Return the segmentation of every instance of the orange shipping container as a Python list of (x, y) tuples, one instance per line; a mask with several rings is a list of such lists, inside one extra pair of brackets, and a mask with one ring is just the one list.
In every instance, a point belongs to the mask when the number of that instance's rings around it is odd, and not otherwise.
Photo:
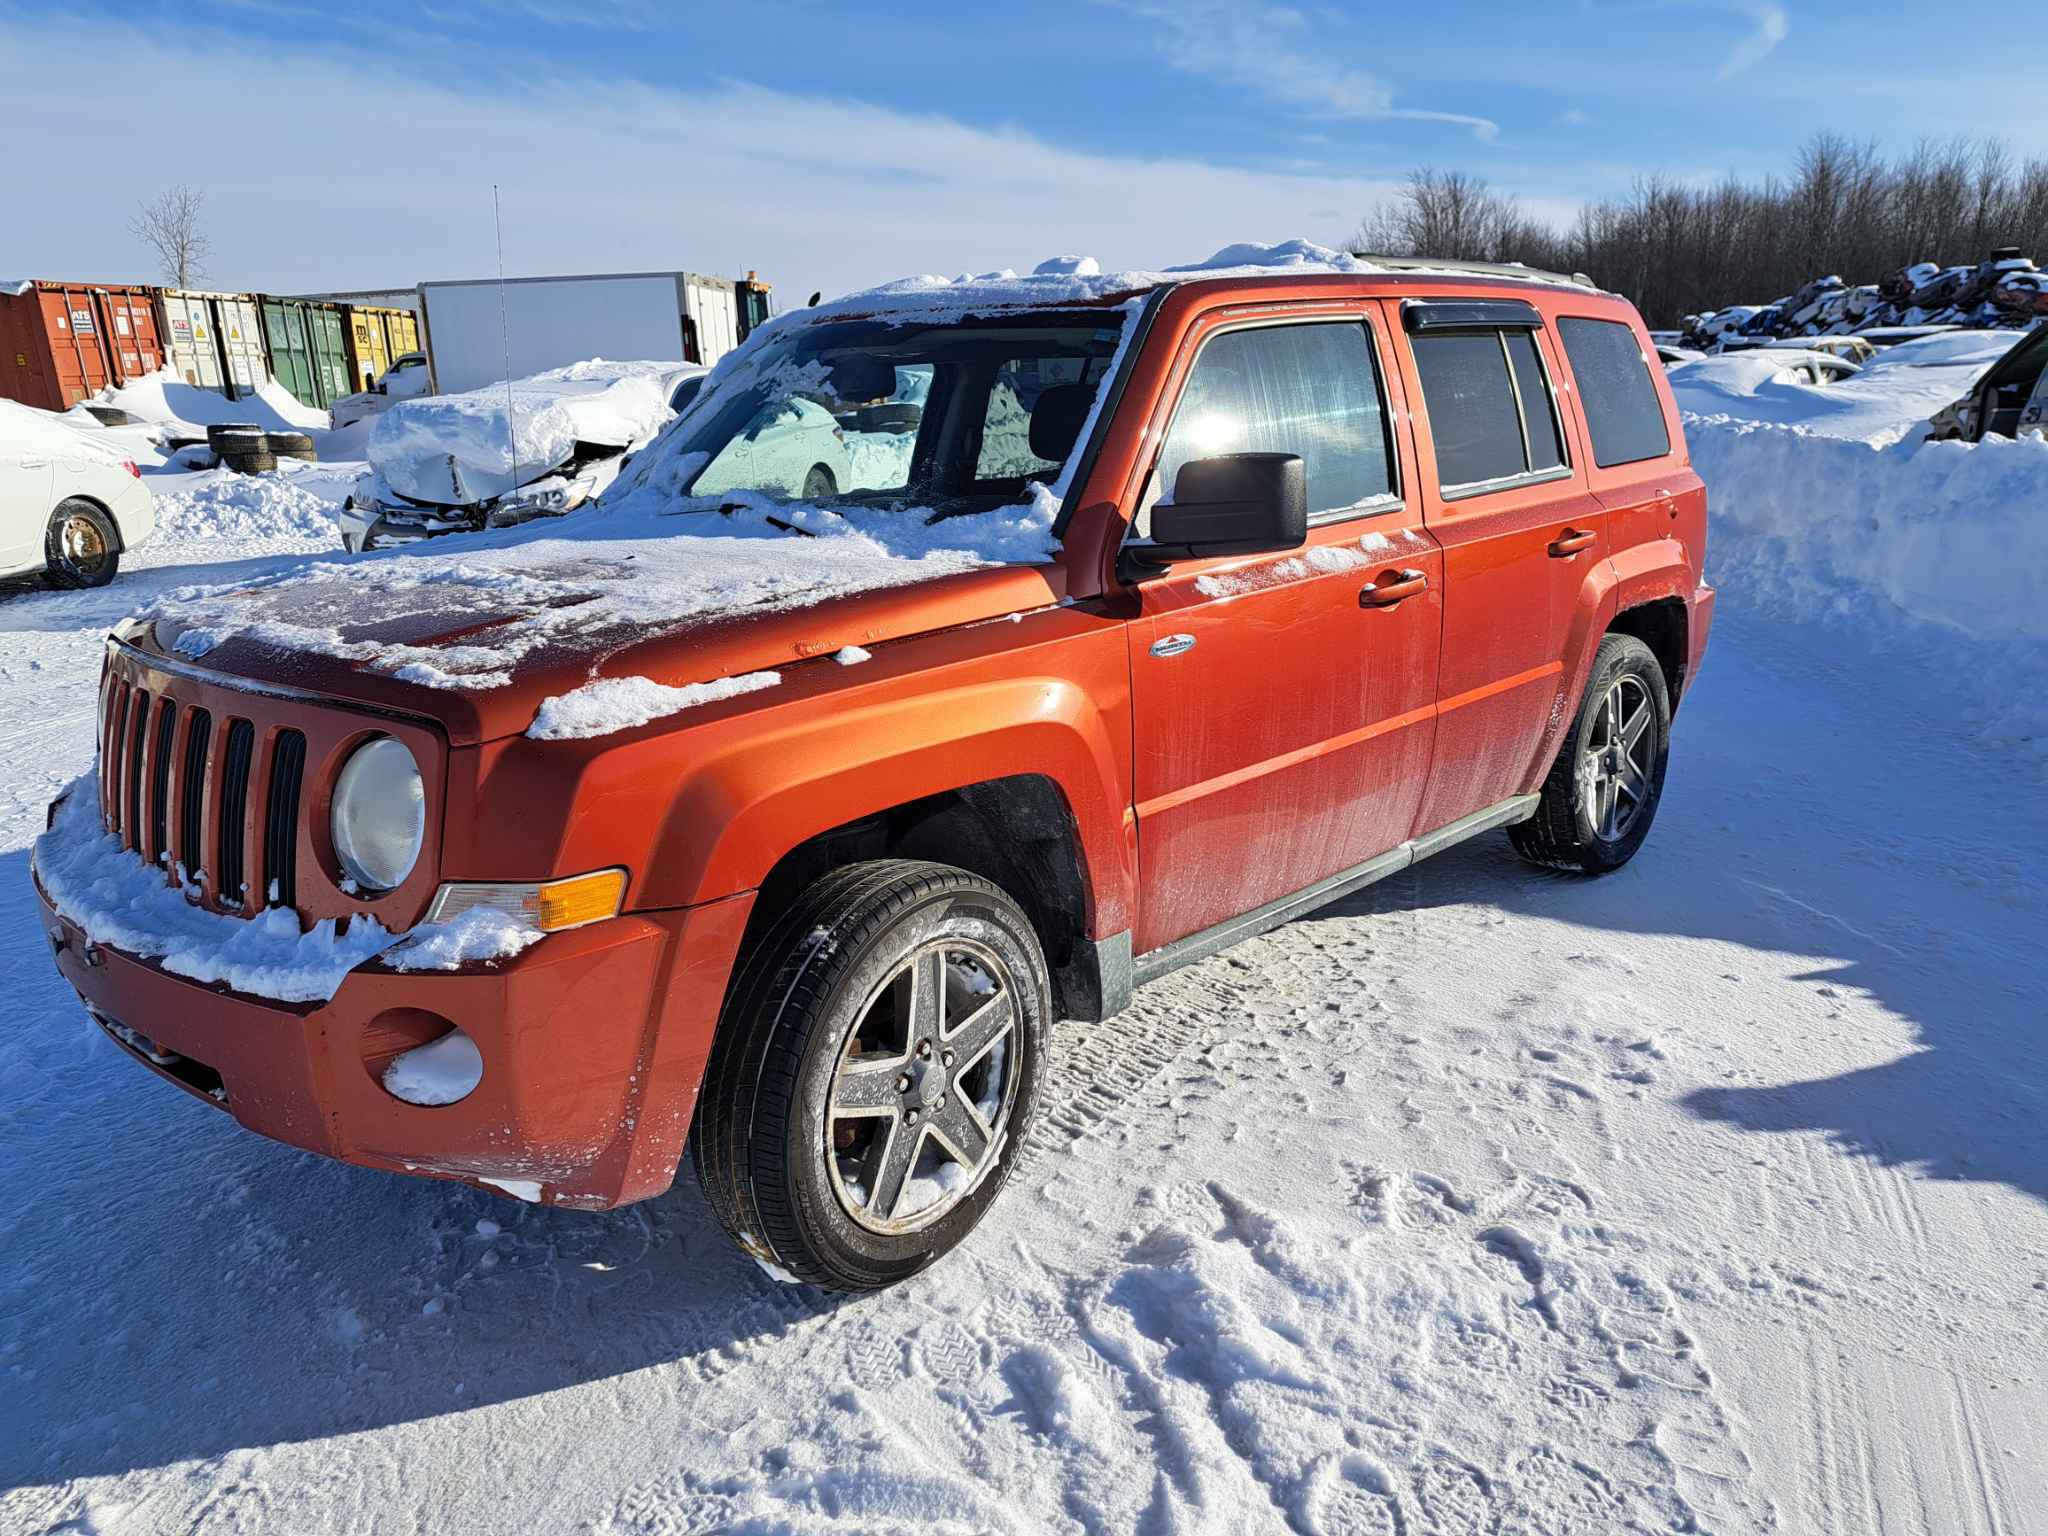
[(0, 288), (0, 395), (37, 407), (62, 412), (108, 385), (126, 383), (161, 367), (163, 355), (149, 289), (138, 285), (84, 284), (32, 281)]

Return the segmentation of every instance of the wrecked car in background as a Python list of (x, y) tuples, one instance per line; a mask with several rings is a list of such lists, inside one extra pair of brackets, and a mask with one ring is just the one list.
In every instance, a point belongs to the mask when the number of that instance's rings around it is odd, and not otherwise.
[(379, 417), (367, 441), (368, 472), (358, 481), (340, 515), (343, 544), (353, 552), (450, 533), (506, 526), (574, 510), (609, 487), (629, 453), (649, 442), (674, 413), (669, 402), (683, 382), (704, 372), (700, 366), (678, 362), (613, 362), (594, 360), (457, 395), (433, 396), (396, 402)]
[(1990, 435), (2005, 437), (2048, 436), (2048, 323), (2038, 327), (1979, 378), (1968, 394), (1936, 414), (1930, 421), (1928, 436), (1931, 440), (1957, 439), (1974, 442)]

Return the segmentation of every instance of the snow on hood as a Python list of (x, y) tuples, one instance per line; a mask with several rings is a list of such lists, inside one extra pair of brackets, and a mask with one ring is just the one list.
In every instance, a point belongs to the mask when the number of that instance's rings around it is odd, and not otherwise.
[[(250, 583), (173, 590), (141, 617), (156, 621), (158, 640), (176, 655), (201, 658), (232, 639), (274, 650), (334, 657), (420, 686), (458, 690), (504, 688), (518, 663), (539, 653), (616, 647), (734, 612), (765, 613), (1045, 555), (1054, 504), (1042, 490), (1030, 505), (928, 525), (921, 510), (840, 512), (761, 497), (734, 500), (732, 513), (687, 509), (590, 510), (579, 516), (465, 537), (458, 549), (428, 543), (348, 559), (303, 561)], [(770, 516), (812, 534), (807, 538), (769, 521)]]
[(488, 501), (544, 476), (569, 459), (579, 441), (626, 450), (650, 438), (670, 417), (667, 401), (675, 382), (690, 366), (679, 362), (607, 362), (600, 359), (574, 364), (527, 378), (463, 393), (400, 401), (378, 417), (368, 436), (367, 457), (374, 471), (397, 493), (417, 501), (458, 507)]

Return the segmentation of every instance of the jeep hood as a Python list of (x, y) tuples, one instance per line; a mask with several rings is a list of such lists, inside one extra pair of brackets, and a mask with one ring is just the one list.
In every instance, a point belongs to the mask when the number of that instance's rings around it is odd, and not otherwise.
[[(457, 744), (523, 733), (543, 701), (602, 677), (646, 677), (673, 687), (781, 667), (849, 645), (866, 645), (1046, 605), (1064, 594), (1063, 571), (1049, 559), (1050, 498), (1042, 505), (960, 520), (955, 540), (917, 511), (864, 514), (872, 533), (825, 509), (768, 501), (722, 513), (701, 508), (633, 516), (598, 510), (580, 517), (358, 557), (299, 562), (250, 584), (176, 590), (121, 631), (126, 642), (261, 687), (282, 687), (437, 719)], [(788, 531), (793, 519), (820, 529), (810, 536)]]

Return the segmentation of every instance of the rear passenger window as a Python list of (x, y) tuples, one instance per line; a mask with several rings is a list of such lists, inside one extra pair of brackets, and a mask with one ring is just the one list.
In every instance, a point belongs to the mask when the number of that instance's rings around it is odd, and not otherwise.
[(1489, 329), (1419, 333), (1410, 337), (1429, 417), (1441, 489), (1450, 493), (1467, 492), (1490, 483), (1560, 470), (1567, 465), (1555, 406), (1532, 332), (1526, 329)]
[[(1161, 452), (1153, 488), (1168, 494), (1182, 464), (1221, 454), (1260, 451), (1299, 454), (1304, 460), (1309, 514), (1338, 514), (1394, 493), (1387, 425), (1371, 337), (1363, 323), (1285, 325), (1221, 333), (1203, 346), (1185, 386)], [(1149, 497), (1138, 532), (1149, 532)]]
[(1665, 456), (1671, 448), (1663, 410), (1633, 328), (1618, 322), (1581, 318), (1562, 318), (1558, 323), (1559, 333), (1574, 376), (1589, 431), (1594, 461), (1602, 468)]

